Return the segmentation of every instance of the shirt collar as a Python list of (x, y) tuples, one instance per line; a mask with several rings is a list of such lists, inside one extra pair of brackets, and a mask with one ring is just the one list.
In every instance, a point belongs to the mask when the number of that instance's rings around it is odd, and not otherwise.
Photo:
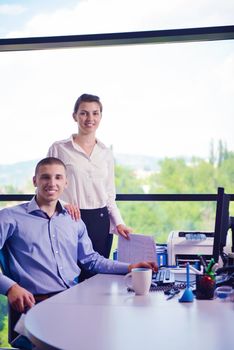
[[(74, 144), (73, 136), (77, 135), (76, 134), (72, 134), (68, 140), (67, 141), (72, 143), (73, 147), (75, 147), (75, 146), (81, 149), (79, 145), (75, 143)], [(105, 149), (107, 148), (105, 144), (100, 141), (100, 140), (96, 138), (96, 144), (101, 148)]]
[[(36, 211), (41, 211), (41, 210), (37, 203), (35, 199), (36, 196), (35, 195), (29, 203), (28, 201), (28, 207), (27, 211), (28, 213), (32, 213)], [(56, 208), (58, 212), (59, 213), (63, 213), (61, 214), (67, 213), (67, 211), (64, 207), (58, 199), (58, 201), (56, 207)]]

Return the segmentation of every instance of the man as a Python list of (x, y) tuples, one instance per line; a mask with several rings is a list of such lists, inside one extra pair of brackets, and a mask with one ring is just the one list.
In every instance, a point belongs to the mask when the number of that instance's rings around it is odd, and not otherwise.
[(9, 303), (16, 314), (10, 315), (14, 324), (20, 315), (36, 303), (77, 284), (80, 270), (77, 264), (78, 260), (88, 271), (99, 273), (125, 274), (135, 267), (148, 267), (155, 271), (158, 269), (154, 262), (143, 262), (136, 264), (127, 264), (105, 258), (94, 251), (85, 226), (82, 220), (74, 221), (58, 199), (67, 185), (66, 170), (64, 163), (59, 159), (52, 157), (42, 159), (37, 165), (33, 181), (34, 185), (37, 189), (35, 197), (30, 202), (21, 204), (10, 208), (0, 210), (0, 250), (4, 245), (4, 251), (7, 258), (9, 277), (0, 273), (0, 293), (7, 295)]

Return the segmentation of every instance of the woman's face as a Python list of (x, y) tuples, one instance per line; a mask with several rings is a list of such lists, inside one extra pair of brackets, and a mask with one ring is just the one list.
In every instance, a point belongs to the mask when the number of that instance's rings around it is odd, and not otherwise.
[(101, 113), (99, 104), (96, 102), (82, 102), (79, 107), (78, 111), (75, 113), (73, 115), (74, 120), (78, 123), (79, 131), (86, 134), (93, 132), (95, 132), (99, 125), (102, 115)]

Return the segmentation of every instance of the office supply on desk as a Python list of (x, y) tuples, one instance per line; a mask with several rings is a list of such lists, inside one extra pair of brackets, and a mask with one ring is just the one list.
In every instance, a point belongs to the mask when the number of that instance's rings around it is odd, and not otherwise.
[(136, 263), (140, 261), (148, 261), (157, 262), (156, 245), (153, 237), (145, 235), (134, 233), (136, 234), (130, 234), (129, 237), (131, 239), (127, 240), (119, 235), (118, 238), (118, 260), (122, 262), (131, 263)]
[[(189, 264), (187, 261), (186, 268), (186, 288), (182, 296), (179, 300), (179, 302), (192, 302), (194, 298), (193, 292), (190, 286), (190, 279), (189, 268)], [(198, 274), (197, 276), (199, 276)]]
[[(133, 268), (129, 274), (125, 275), (125, 277), (126, 283), (128, 287), (134, 291), (136, 295), (147, 295), (149, 292), (152, 280), (152, 270), (148, 268)], [(128, 281), (129, 278), (131, 278), (131, 282)]]
[(210, 260), (212, 259), (212, 266), (214, 266), (213, 261), (214, 259), (214, 263), (219, 263), (219, 266), (226, 265), (230, 259), (229, 256), (231, 256), (230, 249), (231, 248), (230, 235), (228, 235), (228, 230), (232, 228), (232, 251), (234, 251), (234, 219), (232, 220), (229, 216), (229, 207), (230, 195), (224, 193), (224, 188), (218, 188), (217, 199), (214, 232), (196, 231), (171, 231), (168, 237), (167, 243), (168, 263), (170, 265), (184, 266), (187, 261), (193, 264), (199, 260), (198, 256), (201, 255), (204, 260), (200, 262), (204, 267), (204, 269), (208, 268)]
[(173, 272), (169, 269), (159, 269), (159, 271), (158, 272), (154, 272), (152, 276), (152, 282), (156, 284), (157, 286), (166, 285), (174, 284), (175, 280), (175, 277)]
[(204, 270), (205, 272), (207, 269), (207, 263), (205, 257), (201, 256), (203, 255), (198, 254), (198, 256), (200, 263)]
[(215, 271), (216, 275), (216, 285), (217, 287), (220, 286), (228, 285), (234, 288), (234, 266), (227, 266), (220, 268)]
[[(163, 267), (168, 265), (167, 260), (167, 244), (161, 244), (163, 243), (156, 244), (155, 242), (156, 250), (156, 255), (157, 263), (159, 267)], [(113, 260), (118, 260), (118, 249), (116, 248), (113, 252)]]
[[(187, 279), (187, 268), (184, 268), (176, 267), (174, 268), (170, 268), (171, 272), (173, 272), (173, 273), (175, 277), (175, 284), (176, 286), (180, 285), (184, 285), (184, 289), (186, 287)], [(189, 277), (190, 287), (194, 287), (195, 286), (196, 278), (196, 274), (201, 274), (203, 270), (198, 270), (193, 267), (194, 266), (189, 265)]]
[[(152, 276), (152, 280), (151, 284), (150, 289), (151, 292), (160, 291), (168, 291), (175, 286), (175, 277), (173, 272), (169, 269), (161, 269), (157, 272), (153, 272)], [(182, 282), (180, 282), (176, 284), (176, 288), (179, 289), (184, 289), (186, 285)], [(129, 291), (127, 292), (134, 292), (134, 289), (129, 286), (127, 290)]]
[(189, 264), (193, 264), (198, 261), (198, 254), (202, 254), (208, 261), (211, 259), (213, 251), (214, 232), (187, 231), (186, 231), (171, 231), (168, 237), (167, 244), (168, 265), (174, 265), (178, 266), (185, 267), (187, 261), (191, 263)]
[[(170, 270), (176, 275), (180, 274), (181, 276), (182, 274), (186, 275), (187, 271), (187, 269), (186, 268), (176, 267), (171, 267)], [(190, 275), (203, 274), (204, 269), (203, 269), (202, 265), (199, 271), (198, 269), (197, 269), (191, 265), (190, 266), (189, 271)]]
[(210, 275), (205, 273), (206, 274), (200, 275), (196, 275), (196, 289), (195, 293), (196, 295), (196, 299), (206, 300), (213, 299), (214, 297), (214, 293), (216, 285), (215, 278)]
[(170, 300), (171, 299), (176, 295), (180, 293), (180, 289), (179, 288), (174, 286), (175, 287), (173, 287), (169, 289), (164, 291), (164, 294), (168, 296), (167, 297), (166, 300)]
[(206, 273), (210, 273), (211, 272), (213, 267), (215, 264), (214, 258), (211, 258), (211, 259), (207, 267), (206, 272)]
[(158, 265), (159, 267), (163, 266), (167, 266), (168, 265), (167, 254), (167, 244), (165, 244), (157, 243), (156, 246), (156, 252)]
[(214, 297), (221, 299), (223, 301), (234, 301), (234, 289), (232, 287), (228, 286), (222, 286), (215, 289)]

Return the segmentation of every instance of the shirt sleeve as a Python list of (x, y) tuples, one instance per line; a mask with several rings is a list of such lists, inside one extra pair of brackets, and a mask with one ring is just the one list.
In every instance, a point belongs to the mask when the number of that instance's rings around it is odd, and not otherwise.
[[(0, 249), (2, 249), (4, 245), (6, 240), (11, 234), (11, 233), (14, 229), (15, 225), (14, 220), (10, 218), (6, 209), (4, 209), (0, 211)], [(4, 273), (0, 272), (0, 294), (2, 294), (6, 295), (7, 292), (10, 287), (16, 283), (16, 282), (11, 279), (3, 274)]]
[(78, 248), (78, 259), (80, 263), (84, 266), (84, 268), (90, 271), (98, 273), (115, 274), (124, 274), (128, 273), (128, 268), (129, 264), (111, 260), (106, 258), (102, 256), (98, 253), (93, 250), (92, 243), (88, 235), (86, 227), (84, 223), (83, 223), (79, 233)]
[(122, 218), (119, 210), (116, 203), (116, 195), (115, 182), (114, 163), (114, 159), (111, 150), (109, 150), (108, 169), (107, 190), (107, 196), (108, 194), (107, 202), (107, 206), (110, 217), (111, 225), (113, 228), (112, 232), (116, 232), (116, 226), (120, 224), (124, 224), (124, 222)]
[(15, 284), (17, 283), (8, 277), (4, 275), (0, 272), (0, 294), (6, 295), (8, 290)]
[(51, 145), (47, 153), (47, 157), (58, 157), (58, 151), (55, 145), (53, 145), (55, 144)]

